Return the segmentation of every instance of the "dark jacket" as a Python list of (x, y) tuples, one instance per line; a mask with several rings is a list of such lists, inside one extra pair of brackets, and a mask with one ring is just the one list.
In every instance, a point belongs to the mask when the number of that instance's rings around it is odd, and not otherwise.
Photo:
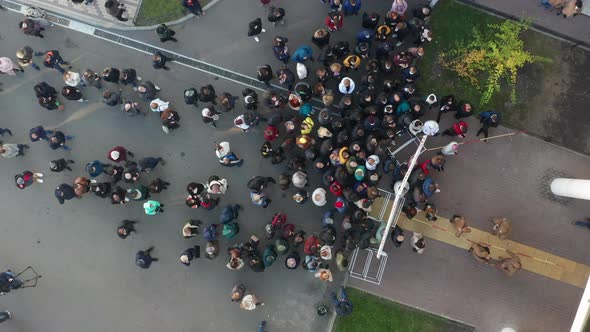
[[(30, 131), (29, 136), (32, 142), (35, 142), (41, 140), (48, 140), (47, 134), (52, 134), (53, 132), (54, 131), (49, 131), (44, 129), (43, 126), (39, 126), (32, 128)], [(37, 138), (33, 138), (32, 136), (33, 134), (37, 134)]]
[(63, 183), (63, 184), (59, 185), (54, 192), (55, 197), (57, 198), (60, 204), (64, 204), (65, 200), (70, 200), (77, 196), (73, 187), (67, 184)]
[(144, 92), (139, 92), (138, 90), (138, 93), (143, 100), (150, 101), (154, 99), (157, 91), (154, 84), (150, 81), (145, 81), (139, 86), (141, 87), (145, 87), (146, 91)]
[(148, 269), (151, 265), (153, 261), (153, 259), (149, 254), (144, 251), (139, 250), (136, 254), (136, 256), (135, 261), (136, 265), (144, 269)]
[(59, 148), (65, 144), (66, 138), (64, 133), (60, 131), (56, 131), (50, 138), (50, 139), (55, 137), (56, 139), (56, 141), (55, 142), (49, 141), (49, 146), (54, 150), (58, 149)]

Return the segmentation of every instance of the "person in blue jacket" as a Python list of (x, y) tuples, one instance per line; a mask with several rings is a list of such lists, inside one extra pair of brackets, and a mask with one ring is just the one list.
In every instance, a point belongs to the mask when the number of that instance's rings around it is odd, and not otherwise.
[(313, 57), (313, 53), (312, 49), (308, 46), (304, 45), (296, 49), (292, 56), (292, 60), (296, 62), (304, 63), (308, 60), (314, 61)]
[[(487, 139), (488, 137), (488, 131), (489, 127), (496, 127), (499, 125), (501, 117), (499, 113), (495, 111), (491, 110), (493, 111), (488, 111), (484, 112), (479, 115), (482, 126), (477, 133), (476, 136), (478, 136), (482, 133), (483, 133), (485, 138)], [(487, 140), (484, 140), (484, 142), (487, 142)]]
[(361, 0), (345, 0), (343, 6), (342, 5), (342, 10), (345, 16), (352, 15), (358, 15), (362, 5)]

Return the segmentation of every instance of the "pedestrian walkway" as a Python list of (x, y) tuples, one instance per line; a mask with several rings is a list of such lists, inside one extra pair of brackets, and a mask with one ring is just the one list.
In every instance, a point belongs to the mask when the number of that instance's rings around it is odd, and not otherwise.
[[(505, 251), (509, 250), (519, 255), (522, 262), (522, 268), (537, 274), (573, 285), (584, 289), (590, 273), (590, 267), (549, 253), (511, 240), (501, 240), (496, 236), (484, 231), (471, 227), (471, 233), (465, 233), (459, 238), (455, 236), (455, 229), (448, 219), (438, 216), (436, 221), (432, 222), (428, 221), (423, 211), (413, 219), (409, 219), (403, 214), (399, 216), (398, 224), (403, 230), (421, 233), (427, 237), (467, 250), (471, 247), (472, 243), (482, 244), (490, 248), (492, 258), (497, 259), (510, 257)], [(393, 201), (379, 198), (374, 202), (372, 211), (381, 211), (385, 203), (385, 216), (388, 216), (392, 209)]]
[(22, 0), (21, 4), (42, 8), (64, 16), (70, 17), (84, 23), (110, 28), (125, 27), (132, 27), (135, 18), (139, 8), (140, 0), (118, 0), (124, 5), (127, 10), (128, 17), (128, 21), (124, 22), (118, 20), (109, 14), (104, 6), (105, 1), (101, 0), (96, 0), (87, 5), (81, 4), (75, 4), (68, 0)]
[(590, 9), (590, 5), (586, 5), (583, 12), (587, 15), (579, 15), (565, 19), (560, 15), (556, 15), (555, 11), (550, 11), (541, 6), (540, 0), (497, 0), (493, 1), (475, 0), (456, 0), (459, 2), (484, 8), (502, 15), (518, 19), (519, 18), (532, 19), (534, 26), (548, 33), (582, 44), (587, 47), (590, 47), (590, 16), (587, 16)]

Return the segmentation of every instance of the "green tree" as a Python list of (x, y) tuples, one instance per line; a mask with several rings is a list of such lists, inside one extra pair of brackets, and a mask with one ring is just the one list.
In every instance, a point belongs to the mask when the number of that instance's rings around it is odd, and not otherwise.
[[(461, 77), (478, 88), (482, 95), (480, 103), (485, 106), (496, 92), (500, 91), (503, 82), (506, 82), (511, 90), (511, 100), (516, 102), (516, 85), (518, 70), (528, 63), (541, 62), (549, 62), (549, 59), (534, 55), (524, 49), (524, 43), (521, 37), (522, 32), (530, 27), (530, 21), (519, 21), (506, 20), (500, 24), (489, 24), (484, 32), (474, 27), (472, 39), (468, 43), (459, 44), (453, 49), (442, 55), (442, 63), (444, 67), (457, 73)], [(483, 85), (479, 81), (484, 81)]]

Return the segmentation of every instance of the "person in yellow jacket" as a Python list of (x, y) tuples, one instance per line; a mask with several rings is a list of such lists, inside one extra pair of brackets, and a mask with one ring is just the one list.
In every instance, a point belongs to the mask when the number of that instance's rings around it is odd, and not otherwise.
[(359, 67), (361, 63), (361, 59), (359, 56), (355, 55), (350, 55), (346, 57), (343, 62), (345, 69), (345, 71), (347, 71), (351, 69), (356, 71)]
[(309, 135), (312, 131), (314, 126), (314, 122), (311, 117), (306, 117), (301, 124), (301, 134), (304, 135)]

